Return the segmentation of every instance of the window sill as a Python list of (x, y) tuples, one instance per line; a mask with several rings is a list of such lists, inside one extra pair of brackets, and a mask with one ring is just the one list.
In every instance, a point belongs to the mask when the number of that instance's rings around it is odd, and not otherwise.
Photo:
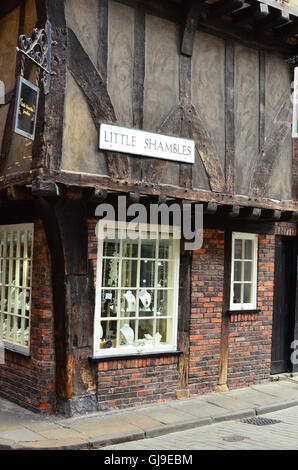
[(253, 314), (260, 313), (261, 311), (261, 309), (236, 309), (234, 310), (227, 310), (227, 313), (230, 315), (237, 314)]
[(97, 361), (95, 362), (102, 361), (119, 360), (123, 359), (125, 360), (129, 359), (148, 358), (153, 357), (174, 356), (178, 356), (182, 354), (183, 354), (183, 352), (179, 350), (170, 350), (166, 351), (161, 351), (157, 352), (151, 351), (153, 352), (146, 351), (139, 353), (130, 353), (124, 354), (116, 353), (112, 355), (93, 356), (89, 356), (90, 361)]
[(31, 357), (31, 355), (29, 349), (25, 347), (23, 347), (19, 345), (15, 345), (5, 341), (4, 339), (3, 342), (5, 350), (25, 356), (29, 358)]

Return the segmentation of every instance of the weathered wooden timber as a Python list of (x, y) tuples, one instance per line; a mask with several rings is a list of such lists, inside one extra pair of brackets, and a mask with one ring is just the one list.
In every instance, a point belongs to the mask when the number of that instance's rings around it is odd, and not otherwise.
[(187, 56), (192, 56), (193, 51), (194, 37), (203, 4), (203, 0), (192, 0), (189, 4), (187, 9), (185, 21), (182, 32), (181, 53)]

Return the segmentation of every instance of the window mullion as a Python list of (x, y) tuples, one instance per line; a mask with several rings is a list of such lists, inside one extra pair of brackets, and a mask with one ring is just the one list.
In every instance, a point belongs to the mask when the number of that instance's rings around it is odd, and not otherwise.
[(153, 321), (153, 328), (152, 333), (154, 339), (154, 337), (156, 332), (157, 314), (157, 290), (158, 270), (158, 263), (159, 243), (159, 239), (157, 235), (156, 239), (155, 252), (155, 264), (154, 283), (154, 294), (153, 313), (154, 316)]
[[(4, 231), (2, 240), (3, 246), (3, 257), (2, 261), (1, 282), (1, 308), (2, 326), (1, 330), (2, 336), (3, 337), (3, 327), (5, 319), (5, 307), (4, 309), (5, 301), (5, 294), (6, 274), (6, 270), (7, 242), (7, 233), (5, 232)], [(5, 338), (7, 338), (7, 314), (6, 317), (6, 334)], [(7, 309), (7, 305), (6, 303), (6, 307)]]
[[(12, 240), (13, 236), (13, 232), (9, 232), (10, 234), (9, 256), (9, 261), (8, 282), (8, 289), (7, 287), (8, 292), (7, 321), (7, 336), (9, 341), (14, 341), (13, 332), (12, 316), (11, 305), (12, 291), (13, 287), (12, 286), (12, 267), (13, 259), (12, 261), (13, 251), (13, 244)], [(14, 290), (14, 296), (15, 294), (15, 288)], [(11, 335), (12, 332), (12, 337)]]
[(140, 263), (141, 263), (140, 259), (141, 255), (141, 238), (140, 233), (139, 231), (138, 244), (137, 263), (137, 269), (136, 288), (136, 310), (135, 329), (135, 341), (139, 340), (138, 339), (139, 318), (139, 298), (140, 278)]
[[(117, 301), (117, 312), (116, 333), (116, 347), (120, 347), (120, 330), (121, 322), (120, 324), (121, 312), (121, 297), (122, 289), (121, 291), (122, 273), (122, 259), (123, 245), (123, 241), (122, 232), (119, 241), (120, 246), (119, 253), (119, 258), (120, 256), (119, 263), (118, 280)], [(118, 235), (119, 237), (119, 233), (118, 231)]]
[[(14, 309), (15, 318), (14, 319), (14, 330), (16, 329), (18, 334), (18, 324), (19, 320), (18, 316), (19, 312), (19, 293), (20, 289), (19, 288), (20, 284), (19, 275), (19, 260), (18, 256), (19, 252), (18, 248), (19, 244), (20, 232), (18, 231), (19, 232), (14, 232), (16, 235), (16, 256), (14, 269), (15, 287)], [(18, 338), (17, 335), (14, 339), (18, 342)], [(14, 331), (14, 334), (16, 334), (16, 331)], [(21, 326), (20, 324), (20, 328), (21, 330)]]
[(244, 296), (244, 254), (245, 244), (245, 240), (242, 239), (241, 248), (241, 294), (240, 298), (241, 300), (241, 304), (243, 304)]

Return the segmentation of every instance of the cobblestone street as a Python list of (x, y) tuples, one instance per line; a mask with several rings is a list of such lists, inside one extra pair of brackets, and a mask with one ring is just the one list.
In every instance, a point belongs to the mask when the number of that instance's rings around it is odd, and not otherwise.
[(210, 450), (214, 449), (223, 450), (294, 450), (298, 449), (298, 406), (268, 414), (262, 416), (261, 419), (270, 419), (280, 421), (278, 423), (260, 426), (241, 422), (240, 420), (210, 425), (186, 431), (169, 434), (164, 436), (111, 446), (103, 448), (105, 450)]

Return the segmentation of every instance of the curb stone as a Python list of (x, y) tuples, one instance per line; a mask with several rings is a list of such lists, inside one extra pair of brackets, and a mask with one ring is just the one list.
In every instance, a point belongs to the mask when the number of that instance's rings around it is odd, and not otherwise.
[(225, 415), (220, 416), (216, 417), (213, 418), (213, 422), (216, 423), (237, 419), (252, 417), (256, 416), (256, 410), (254, 409), (245, 409), (247, 410), (243, 410), (233, 411)]
[(176, 424), (166, 425), (162, 427), (157, 427), (145, 432), (145, 437), (147, 438), (151, 438), (156, 437), (174, 432), (177, 432), (192, 429), (194, 428), (212, 424), (212, 419), (213, 418), (209, 417), (207, 418), (203, 418), (191, 421), (183, 422), (179, 422)]
[(296, 400), (291, 400), (283, 402), (270, 405), (267, 405), (261, 406), (255, 409), (257, 415), (264, 414), (280, 410), (292, 407), (298, 405), (298, 399), (294, 399)]

